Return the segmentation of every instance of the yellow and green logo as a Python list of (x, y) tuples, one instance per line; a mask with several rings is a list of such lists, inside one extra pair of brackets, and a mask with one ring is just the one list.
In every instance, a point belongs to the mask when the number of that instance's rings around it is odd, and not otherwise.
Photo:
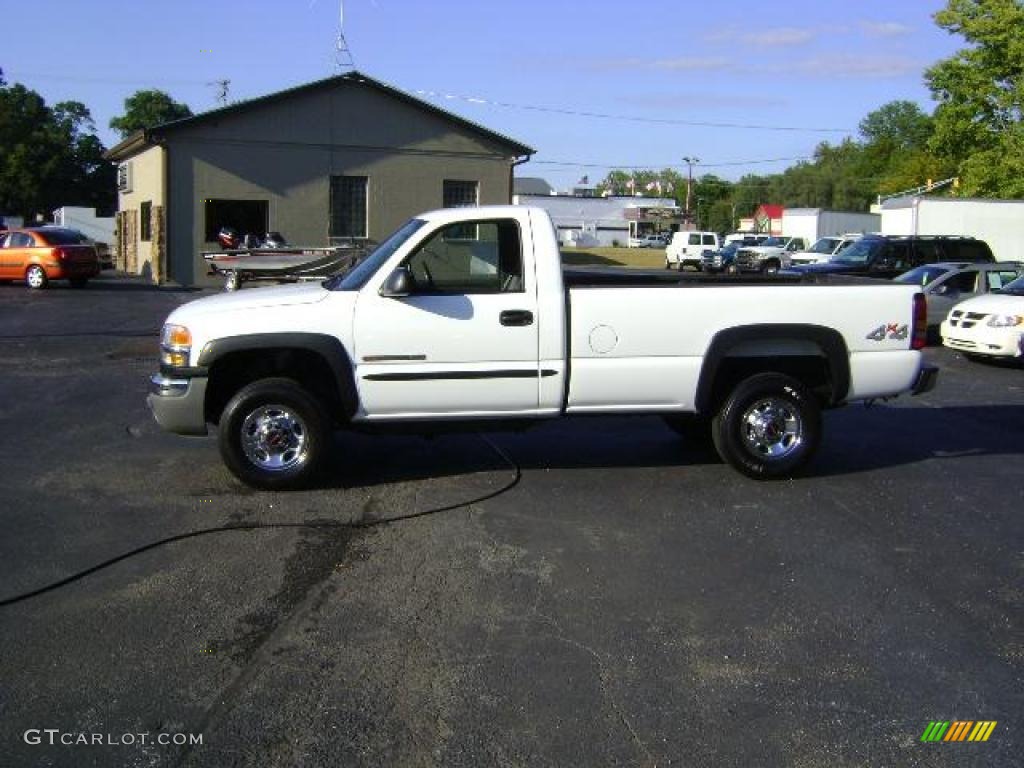
[(921, 742), (961, 742), (965, 741), (980, 742), (987, 741), (998, 723), (994, 721), (930, 721), (921, 737)]

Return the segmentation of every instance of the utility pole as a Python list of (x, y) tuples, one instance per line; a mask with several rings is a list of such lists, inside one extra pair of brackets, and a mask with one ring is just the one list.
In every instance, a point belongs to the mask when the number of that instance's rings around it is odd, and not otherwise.
[(691, 157), (687, 156), (682, 158), (683, 162), (687, 164), (688, 168), (686, 197), (684, 218), (688, 223), (692, 223), (691, 213), (690, 215), (691, 207), (692, 175), (693, 166), (699, 163), (700, 159), (696, 157)]

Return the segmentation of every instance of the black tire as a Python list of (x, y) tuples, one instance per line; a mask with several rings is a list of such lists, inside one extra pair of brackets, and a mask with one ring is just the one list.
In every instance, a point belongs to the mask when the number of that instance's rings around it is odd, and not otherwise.
[[(284, 378), (269, 378), (256, 381), (240, 390), (228, 403), (221, 416), (218, 441), (222, 459), (232, 473), (245, 484), (265, 490), (286, 490), (306, 486), (316, 477), (330, 450), (332, 434), (330, 419), (320, 402), (295, 381)], [(245, 440), (245, 432), (252, 437)], [(259, 454), (265, 457), (261, 464)]]
[(762, 273), (765, 275), (776, 275), (779, 271), (781, 265), (778, 261), (773, 259), (766, 262), (762, 267)]
[(766, 480), (792, 477), (812, 458), (820, 443), (822, 432), (821, 409), (815, 397), (803, 384), (789, 376), (775, 373), (761, 373), (739, 383), (712, 420), (712, 433), (715, 447), (722, 459), (743, 474), (755, 479)]
[(69, 281), (72, 288), (79, 289), (84, 288), (88, 282), (88, 278), (71, 278)]
[(734, 264), (730, 264), (725, 267), (725, 272), (730, 275), (735, 275), (739, 273), (739, 268)]
[(26, 270), (25, 277), (26, 284), (33, 290), (40, 290), (44, 289), (48, 286), (49, 280), (44, 269), (41, 266), (33, 264)]

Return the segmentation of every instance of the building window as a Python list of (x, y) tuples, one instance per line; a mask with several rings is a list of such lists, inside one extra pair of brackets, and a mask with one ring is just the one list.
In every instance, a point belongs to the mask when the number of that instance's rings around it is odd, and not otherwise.
[(148, 242), (152, 240), (151, 233), (151, 227), (152, 205), (151, 201), (146, 201), (141, 203), (140, 208), (140, 240), (144, 242)]
[(450, 180), (443, 180), (443, 207), (447, 208), (462, 207), (472, 207), (478, 205), (478, 182), (474, 181)]
[[(473, 207), (478, 204), (478, 182), (461, 180), (443, 180), (443, 208)], [(463, 224), (450, 228), (446, 239), (455, 240), (463, 239), (468, 240), (476, 240), (478, 235), (476, 226), (472, 224)]]
[(330, 185), (330, 226), (329, 237), (334, 238), (367, 238), (367, 194), (368, 178), (364, 176), (331, 176)]
[(265, 200), (239, 200), (205, 199), (205, 242), (217, 242), (218, 233), (222, 228), (229, 227), (233, 229), (241, 236), (251, 234), (262, 238), (269, 230), (269, 203)]

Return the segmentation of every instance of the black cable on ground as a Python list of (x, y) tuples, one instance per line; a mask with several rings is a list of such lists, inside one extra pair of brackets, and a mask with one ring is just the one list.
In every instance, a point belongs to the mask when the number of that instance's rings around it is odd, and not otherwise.
[(172, 543), (217, 533), (244, 531), (312, 528), (339, 528), (355, 530), (371, 529), (456, 510), (493, 499), (513, 489), (522, 479), (522, 469), (508, 454), (486, 436), (480, 433), (479, 437), (513, 470), (513, 478), (501, 488), (478, 497), (444, 506), (381, 519), (348, 522), (340, 521), (324, 521), (293, 523), (244, 523), (200, 529), (156, 540), (96, 564), (62, 579), (33, 590), (0, 600), (0, 608), (10, 606), (59, 589), (118, 563), (146, 552)]

